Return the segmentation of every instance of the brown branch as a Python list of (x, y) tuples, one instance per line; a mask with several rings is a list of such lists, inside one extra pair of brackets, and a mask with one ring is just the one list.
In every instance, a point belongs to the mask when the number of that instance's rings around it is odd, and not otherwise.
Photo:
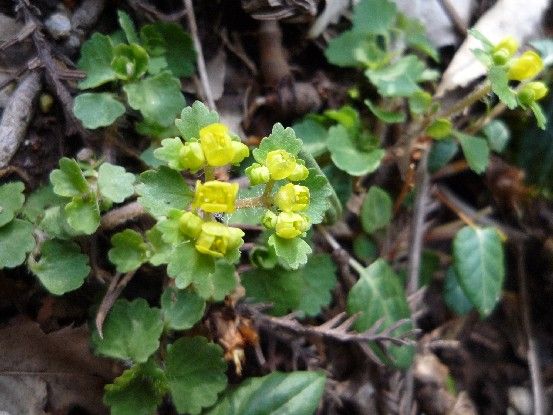
[(135, 274), (136, 270), (126, 273), (121, 279), (121, 274), (116, 274), (112, 279), (105, 295), (99, 307), (96, 317), (95, 322), (100, 338), (103, 338), (103, 324), (108, 313), (119, 296), (125, 287)]
[(111, 230), (129, 221), (134, 220), (144, 215), (147, 215), (147, 213), (139, 202), (134, 201), (111, 210), (102, 216), (100, 224), (103, 230)]

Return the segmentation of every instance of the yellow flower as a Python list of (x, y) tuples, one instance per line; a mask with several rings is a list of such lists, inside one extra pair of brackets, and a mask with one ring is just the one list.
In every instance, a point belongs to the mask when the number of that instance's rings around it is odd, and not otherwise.
[(247, 157), (248, 157), (249, 153), (249, 149), (246, 145), (241, 142), (237, 141), (232, 141), (231, 144), (233, 155), (231, 162), (233, 164), (238, 164)]
[(183, 234), (188, 236), (192, 238), (197, 238), (201, 232), (203, 221), (200, 217), (191, 212), (186, 212), (179, 218), (179, 229)]
[(274, 202), (281, 211), (286, 212), (295, 212), (304, 210), (308, 207), (310, 198), (309, 189), (304, 186), (288, 183), (279, 189), (274, 198)]
[(296, 162), (295, 157), (286, 151), (280, 149), (278, 150), (274, 150), (268, 153), (264, 164), (268, 167), (272, 180), (280, 180), (286, 178), (293, 173), (296, 167)]
[(543, 62), (540, 56), (536, 52), (530, 51), (525, 51), (520, 57), (513, 61), (508, 71), (508, 78), (512, 80), (516, 80), (520, 81), (533, 78), (535, 76), (543, 69)]
[(518, 50), (519, 44), (517, 40), (513, 37), (511, 36), (507, 36), (501, 40), (494, 46), (493, 51), (493, 52), (497, 52), (502, 50), (506, 52), (508, 56), (509, 57), (513, 56), (516, 51)]
[(255, 185), (267, 183), (270, 179), (270, 174), (269, 169), (265, 166), (258, 163), (253, 163), (252, 165), (246, 168), (245, 172), (250, 181), (250, 185), (254, 186)]
[(291, 181), (300, 181), (304, 180), (308, 177), (309, 173), (309, 171), (305, 165), (303, 164), (303, 160), (298, 160), (295, 167), (294, 171), (287, 178)]
[(204, 166), (205, 162), (205, 157), (202, 149), (200, 143), (196, 142), (186, 142), (181, 148), (179, 152), (179, 161), (181, 168), (190, 170), (194, 172), (198, 170)]
[(243, 159), (249, 155), (249, 150), (246, 145), (238, 141), (233, 141), (228, 131), (228, 127), (220, 123), (213, 123), (201, 129), (199, 133), (200, 137), (200, 143), (206, 158), (209, 165), (217, 167), (232, 163), (233, 164), (240, 163)]
[(278, 215), (276, 224), (275, 229), (277, 236), (286, 239), (292, 239), (304, 233), (309, 227), (309, 221), (305, 215), (296, 213), (283, 212)]
[(277, 219), (277, 215), (273, 212), (271, 210), (267, 210), (261, 220), (262, 225), (266, 228), (269, 229), (274, 229), (276, 225)]
[(201, 229), (201, 232), (195, 244), (196, 249), (201, 253), (217, 257), (223, 257), (227, 252), (240, 246), (243, 244), (242, 236), (244, 236), (244, 232), (237, 228), (232, 228), (218, 222), (204, 222)]
[(214, 180), (203, 183), (197, 180), (194, 200), (191, 207), (200, 208), (205, 211), (211, 213), (222, 212), (229, 213), (235, 211), (235, 203), (239, 186), (237, 183), (232, 183), (222, 182)]

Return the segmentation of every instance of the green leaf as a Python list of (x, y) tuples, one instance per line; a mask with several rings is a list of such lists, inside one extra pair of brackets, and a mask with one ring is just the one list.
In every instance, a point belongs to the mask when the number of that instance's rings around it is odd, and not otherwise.
[(140, 175), (141, 182), (136, 188), (137, 192), (140, 196), (138, 199), (139, 203), (151, 214), (155, 217), (165, 216), (171, 209), (186, 209), (192, 200), (193, 194), (181, 175), (176, 171), (162, 165), (158, 170), (148, 170)]
[(547, 120), (544, 114), (540, 105), (536, 102), (532, 102), (529, 106), (533, 113), (537, 124), (540, 129), (545, 130), (546, 126)]
[(75, 160), (64, 157), (59, 162), (60, 169), (53, 170), (50, 174), (50, 180), (53, 186), (53, 191), (58, 195), (66, 197), (71, 197), (80, 195), (89, 191), (89, 187), (88, 183), (84, 177), (79, 166)]
[(116, 75), (111, 67), (111, 63), (113, 56), (113, 46), (109, 37), (98, 33), (94, 33), (89, 40), (83, 43), (81, 50), (81, 56), (77, 66), (86, 73), (87, 77), (78, 84), (79, 89), (87, 89), (94, 88), (110, 81), (116, 80)]
[(215, 263), (215, 271), (204, 278), (201, 277), (194, 280), (194, 287), (199, 296), (207, 300), (216, 301), (220, 301), (224, 300), (225, 296), (231, 293), (235, 290), (237, 284), (236, 271), (235, 266), (223, 260), (220, 260)]
[(356, 51), (360, 49), (368, 49), (368, 38), (367, 33), (355, 30), (350, 30), (342, 33), (329, 41), (328, 45), (324, 53), (329, 62), (340, 67), (356, 67), (361, 65), (361, 62), (357, 59), (357, 55)]
[(183, 210), (172, 209), (167, 213), (166, 218), (159, 220), (155, 228), (161, 232), (161, 238), (167, 243), (175, 245), (185, 242), (190, 240), (190, 238), (180, 231), (180, 219), (184, 212)]
[(172, 245), (166, 243), (162, 238), (162, 234), (157, 227), (154, 227), (147, 231), (146, 232), (146, 238), (150, 248), (150, 254), (149, 261), (152, 265), (157, 266), (168, 263), (171, 254), (173, 249)]
[(490, 81), (492, 90), (505, 105), (510, 109), (514, 109), (517, 105), (516, 93), (509, 87), (509, 82), (506, 69), (501, 66), (492, 66), (488, 72), (488, 77)]
[(177, 114), (181, 111), (185, 104), (185, 100), (180, 90), (180, 81), (168, 72), (164, 71), (154, 76), (135, 82), (124, 85), (123, 88), (127, 96), (129, 105), (134, 109), (140, 111), (144, 118), (151, 120), (162, 126), (167, 127), (173, 123)]
[(449, 119), (445, 118), (436, 119), (427, 127), (426, 132), (429, 136), (435, 139), (442, 139), (450, 136), (452, 132), (452, 127), (453, 127), (452, 123)]
[(163, 323), (160, 309), (150, 307), (145, 299), (139, 298), (131, 302), (124, 299), (117, 300), (104, 322), (102, 339), (96, 329), (92, 335), (92, 342), (98, 355), (125, 360), (130, 359), (136, 363), (144, 363), (159, 347), (159, 339), (163, 329)]
[(499, 120), (491, 120), (485, 127), (484, 125), (483, 131), (488, 141), (490, 149), (499, 153), (503, 152), (511, 137), (511, 133), (507, 126), (503, 121)]
[(414, 114), (420, 115), (428, 111), (432, 103), (432, 96), (428, 92), (424, 91), (418, 91), (413, 94), (409, 96), (408, 101), (410, 111)]
[(131, 229), (125, 229), (124, 231), (114, 234), (111, 239), (112, 248), (109, 250), (108, 255), (110, 261), (116, 265), (116, 270), (119, 272), (124, 273), (138, 269), (143, 263), (147, 261), (148, 257), (147, 247), (141, 234)]
[[(147, 136), (151, 138), (155, 138), (160, 140), (166, 138), (174, 137), (179, 134), (177, 128), (173, 125), (166, 126), (166, 127), (158, 125), (158, 124), (151, 120), (144, 119), (135, 123), (134, 125), (136, 132), (142, 135)], [(151, 163), (149, 163), (153, 168), (154, 167), (162, 164), (156, 160), (157, 164), (153, 167)], [(152, 144), (152, 148), (157, 148), (157, 144)]]
[(493, 49), (494, 45), (490, 40), (479, 31), (475, 29), (469, 29), (469, 34), (475, 38), (480, 41), (486, 52), (489, 52)]
[(111, 65), (118, 78), (125, 82), (138, 79), (146, 73), (149, 67), (149, 57), (145, 49), (136, 43), (130, 45), (122, 44), (115, 46), (113, 51), (114, 55)]
[(183, 289), (187, 287), (196, 280), (208, 277), (215, 269), (215, 263), (212, 257), (199, 253), (195, 248), (193, 243), (186, 242), (179, 245), (174, 249), (167, 267), (167, 272), (170, 277), (175, 279), (176, 288)]
[(369, 99), (365, 99), (364, 103), (377, 118), (386, 123), (392, 124), (393, 123), (401, 123), (405, 122), (406, 118), (406, 114), (402, 112), (389, 111), (376, 106)]
[(301, 238), (285, 239), (273, 234), (268, 238), (268, 245), (273, 247), (280, 261), (288, 267), (292, 269), (296, 269), (307, 263), (308, 256), (312, 251), (310, 245)]
[(458, 151), (458, 147), (457, 141), (452, 138), (433, 142), (429, 155), (428, 162), (428, 167), (429, 171), (433, 173), (437, 171), (451, 161)]
[(111, 125), (122, 115), (125, 113), (125, 106), (120, 102), (114, 98), (113, 94), (107, 93), (84, 93), (77, 96), (74, 101), (73, 111), (75, 116), (80, 120), (85, 128), (90, 129), (94, 129)]
[(161, 305), (165, 323), (170, 328), (174, 330), (185, 330), (193, 327), (203, 316), (206, 305), (204, 300), (195, 293), (189, 290), (181, 290), (171, 287), (166, 288), (161, 297)]
[(182, 164), (180, 160), (180, 151), (183, 147), (182, 141), (178, 136), (173, 138), (166, 138), (161, 141), (161, 147), (155, 149), (153, 153), (156, 158), (163, 161), (167, 162), (167, 165), (171, 168), (179, 171), (183, 170), (181, 167)]
[(327, 110), (324, 112), (324, 116), (331, 120), (335, 121), (344, 127), (353, 138), (359, 135), (362, 127), (359, 112), (354, 108), (348, 105), (345, 105), (336, 110)]
[(355, 30), (369, 33), (385, 35), (393, 24), (395, 20), (397, 11), (394, 3), (387, 0), (362, 0), (354, 7), (353, 14), (353, 25)]
[[(196, 54), (191, 37), (184, 31), (181, 26), (175, 23), (161, 22), (156, 23), (142, 27), (141, 32), (142, 39), (149, 39), (146, 43), (146, 47), (155, 45), (158, 53), (163, 49), (165, 53), (165, 58), (167, 62), (167, 67), (175, 77), (189, 77), (194, 74), (195, 70)], [(152, 43), (153, 39), (157, 40)]]
[(126, 172), (124, 168), (120, 166), (113, 165), (105, 161), (98, 170), (98, 185), (100, 193), (105, 197), (115, 203), (120, 203), (134, 194), (134, 186), (135, 178), (134, 174)]
[(25, 201), (25, 197), (23, 193), (25, 186), (22, 182), (18, 181), (16, 182), (10, 182), (0, 186), (0, 227), (6, 224), (12, 220), (17, 212), (21, 209)]
[(343, 171), (338, 169), (334, 164), (330, 163), (322, 169), (330, 184), (333, 188), (337, 195), (342, 205), (346, 205), (351, 196), (353, 192), (353, 179), (350, 175)]
[(336, 268), (330, 256), (325, 254), (317, 254), (309, 257), (306, 266), (300, 269), (291, 271), (278, 267), (271, 269), (256, 269), (245, 272), (241, 276), (241, 281), (246, 290), (247, 296), (257, 302), (271, 303), (273, 306), (271, 312), (276, 315), (283, 315), (293, 311), (301, 311), (310, 316), (317, 316), (323, 307), (327, 306), (331, 300), (331, 291), (336, 283)]
[(463, 291), (459, 283), (454, 267), (449, 267), (447, 270), (444, 282), (443, 293), (444, 300), (448, 307), (454, 311), (457, 315), (465, 315), (474, 307)]
[(370, 69), (366, 70), (365, 74), (368, 78), (377, 88), (380, 94), (387, 97), (408, 97), (421, 90), (417, 83), (422, 80), (425, 70), (425, 65), (420, 59), (413, 55), (407, 55), (388, 65), (378, 69)]
[(478, 174), (483, 173), (486, 169), (489, 162), (489, 148), (486, 140), (479, 137), (472, 136), (455, 131), (455, 135), (459, 141), (465, 157), (470, 168)]
[(466, 226), (457, 233), (453, 241), (453, 252), (455, 269), (458, 281), (467, 297), (478, 310), (480, 314), (484, 317), (490, 314), (501, 297), (501, 292), (505, 275), (504, 260), (504, 253), (500, 237), (496, 229), (492, 228), (475, 228)]
[(123, 11), (119, 10), (117, 12), (119, 25), (123, 30), (125, 34), (128, 43), (136, 43), (136, 44), (140, 43), (136, 29), (134, 24), (132, 20), (128, 14)]
[(297, 371), (290, 373), (274, 372), (266, 376), (248, 379), (241, 383), (239, 387), (230, 391), (212, 408), (205, 415), (283, 415), (287, 414), (300, 415), (313, 415), (317, 409), (325, 388), (325, 376), (322, 372), (308, 371)]
[(216, 402), (218, 394), (225, 389), (227, 382), (225, 373), (227, 365), (223, 358), (223, 351), (220, 346), (209, 342), (203, 337), (196, 336), (191, 338), (187, 337), (180, 338), (168, 347), (166, 362), (166, 374), (174, 405), (179, 413), (189, 413), (193, 415), (199, 414), (202, 408), (210, 406)]
[(327, 129), (319, 123), (306, 117), (304, 120), (292, 126), (298, 138), (300, 138), (303, 143), (303, 149), (308, 152), (314, 157), (317, 157), (326, 152), (326, 142), (328, 134)]
[(309, 188), (310, 196), (309, 206), (305, 212), (312, 224), (319, 224), (324, 220), (326, 211), (331, 207), (329, 199), (333, 192), (333, 190), (327, 179), (324, 175), (318, 174), (315, 169), (309, 169), (309, 176), (300, 184)]
[(89, 235), (93, 234), (100, 224), (100, 212), (97, 200), (91, 196), (84, 197), (76, 196), (65, 207), (65, 212), (68, 224), (75, 230), (83, 233)]
[(40, 187), (27, 196), (25, 203), (21, 212), (24, 217), (33, 223), (38, 223), (47, 208), (60, 205), (65, 204), (66, 200), (54, 193), (51, 183)]
[(353, 241), (353, 251), (356, 257), (361, 259), (367, 263), (370, 263), (376, 260), (378, 255), (378, 249), (374, 242), (365, 234), (361, 232)]
[(295, 156), (298, 154), (302, 147), (302, 142), (297, 138), (293, 128), (284, 128), (279, 122), (273, 126), (271, 134), (267, 137), (263, 138), (258, 148), (254, 149), (252, 153), (257, 162), (264, 163), (265, 160), (268, 153), (274, 150), (282, 149)]
[(5, 268), (12, 268), (21, 264), (25, 261), (26, 254), (35, 248), (35, 240), (33, 236), (33, 227), (29, 222), (18, 219), (14, 219), (9, 223), (1, 227), (0, 228), (0, 269)]
[(53, 206), (41, 212), (43, 213), (41, 220), (37, 223), (40, 229), (47, 233), (50, 237), (60, 239), (72, 239), (76, 236), (80, 235), (82, 233), (72, 228), (67, 221), (67, 217), (62, 206)]
[(211, 124), (219, 122), (219, 117), (216, 111), (210, 111), (201, 101), (195, 101), (192, 105), (184, 108), (181, 113), (181, 117), (175, 120), (175, 124), (178, 130), (180, 131), (182, 138), (188, 141), (193, 140), (199, 140), (199, 132), (202, 128)]
[[(378, 259), (361, 273), (358, 281), (350, 290), (347, 301), (347, 309), (349, 314), (361, 313), (353, 326), (356, 331), (363, 332), (372, 327), (377, 321), (382, 320), (381, 329), (385, 329), (399, 320), (410, 317), (409, 307), (406, 300), (405, 293), (398, 276), (384, 259)], [(388, 350), (392, 358), (392, 363), (398, 367), (403, 368), (409, 367), (413, 359), (414, 351), (413, 346), (395, 346), (391, 345)], [(398, 335), (410, 329), (411, 324), (405, 324), (393, 331), (393, 335)]]
[(376, 186), (372, 186), (367, 193), (363, 201), (361, 209), (360, 217), (363, 228), (367, 233), (372, 234), (377, 230), (385, 227), (390, 223), (392, 216), (392, 207), (393, 203), (391, 198), (386, 191)]
[(366, 152), (359, 150), (355, 145), (347, 131), (342, 125), (330, 127), (327, 144), (330, 151), (332, 160), (337, 167), (353, 176), (358, 176), (373, 172), (379, 167), (381, 161), (385, 154), (384, 149), (376, 149)]
[(417, 19), (413, 19), (406, 17), (403, 13), (398, 13), (397, 20), (397, 27), (403, 31), (403, 39), (409, 46), (427, 55), (437, 62), (440, 61), (438, 52), (427, 36), (425, 26)]
[(104, 403), (111, 408), (111, 415), (152, 415), (161, 403), (163, 397), (166, 393), (168, 388), (166, 379), (163, 370), (158, 367), (152, 360), (148, 360), (146, 363), (135, 365), (129, 369), (125, 370), (122, 375), (116, 378), (113, 384), (109, 384), (105, 386)]
[(57, 295), (62, 295), (66, 293), (80, 288), (91, 270), (88, 264), (88, 257), (81, 253), (79, 246), (75, 243), (71, 241), (54, 240), (47, 240), (41, 247), (41, 258), (37, 263), (31, 262), (30, 267), (31, 271), (36, 274), (39, 280), (50, 293)]

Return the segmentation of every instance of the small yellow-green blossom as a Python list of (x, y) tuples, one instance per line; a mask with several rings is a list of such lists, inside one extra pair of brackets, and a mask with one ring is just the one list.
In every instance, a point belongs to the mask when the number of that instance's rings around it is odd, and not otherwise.
[(281, 149), (277, 149), (279, 150), (274, 150), (268, 153), (266, 157), (265, 164), (269, 170), (272, 180), (279, 180), (287, 178), (291, 174), (293, 173), (296, 167), (296, 160), (294, 156), (286, 151)]
[(250, 181), (250, 185), (254, 186), (255, 185), (263, 184), (267, 183), (270, 179), (270, 174), (269, 169), (265, 166), (258, 163), (254, 163), (245, 169), (245, 172)]
[(213, 123), (201, 129), (199, 133), (201, 146), (208, 164), (215, 167), (239, 163), (250, 154), (247, 146), (237, 141), (233, 141), (228, 131), (228, 127), (220, 123)]
[(292, 239), (304, 233), (309, 227), (309, 222), (306, 216), (302, 214), (296, 213), (287, 212), (283, 212), (278, 215), (275, 227), (275, 231), (278, 236), (285, 239)]
[(518, 49), (519, 45), (518, 41), (513, 37), (511, 36), (507, 36), (501, 40), (494, 46), (493, 51), (493, 52), (497, 52), (503, 50), (508, 54), (508, 58), (514, 55)]
[(523, 87), (519, 92), (519, 97), (525, 95), (529, 97), (531, 101), (536, 101), (540, 100), (545, 97), (548, 93), (548, 89), (546, 85), (542, 82), (537, 81), (533, 81), (523, 86)]
[(205, 165), (205, 157), (200, 143), (196, 142), (186, 142), (181, 148), (179, 152), (179, 161), (181, 168), (190, 170), (193, 172), (197, 171)]
[(281, 211), (286, 212), (296, 212), (305, 210), (309, 206), (310, 196), (309, 189), (304, 186), (288, 183), (279, 189), (274, 198), (274, 202)]
[(271, 210), (267, 210), (261, 220), (262, 225), (266, 228), (269, 229), (274, 229), (276, 225), (277, 221), (277, 215), (273, 212)]
[(229, 183), (215, 180), (202, 183), (198, 180), (196, 184), (195, 195), (192, 205), (193, 208), (199, 208), (210, 213), (230, 213), (235, 211), (235, 203), (239, 186), (237, 183)]
[(195, 214), (191, 212), (186, 212), (179, 218), (179, 230), (185, 235), (195, 239), (198, 237), (202, 229), (203, 221), (200, 217)]
[(295, 167), (294, 171), (288, 176), (288, 180), (295, 181), (300, 181), (304, 180), (308, 177), (309, 173), (309, 171), (305, 165), (303, 164), (303, 160), (298, 160)]
[(543, 68), (543, 62), (540, 56), (536, 52), (532, 51), (525, 51), (521, 56), (514, 60), (509, 68), (508, 73), (508, 78), (512, 80), (516, 80), (520, 81), (530, 79), (536, 76)]
[(199, 236), (196, 241), (195, 248), (201, 253), (216, 257), (222, 257), (228, 252), (233, 249), (240, 247), (243, 243), (242, 237), (244, 236), (244, 232), (237, 228), (232, 228), (218, 222), (204, 222), (201, 229)]

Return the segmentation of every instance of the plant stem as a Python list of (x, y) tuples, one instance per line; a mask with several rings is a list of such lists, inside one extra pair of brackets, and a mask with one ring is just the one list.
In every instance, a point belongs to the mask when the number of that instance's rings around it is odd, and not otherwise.
[(235, 204), (236, 208), (246, 208), (259, 207), (266, 206), (264, 198), (262, 196), (258, 196), (258, 197), (247, 198), (241, 199), (236, 200)]
[(434, 119), (439, 118), (448, 118), (460, 112), (469, 107), (475, 103), (479, 101), (491, 92), (491, 85), (488, 81), (485, 84), (461, 100), (445, 111), (438, 114)]
[(269, 207), (272, 203), (271, 198), (270, 200), (272, 190), (274, 186), (275, 182), (271, 179), (270, 181), (266, 183), (263, 193), (261, 197), (263, 201), (264, 205)]
[[(317, 225), (317, 229), (323, 236), (332, 249), (344, 251), (344, 250), (339, 243), (330, 232), (328, 232), (322, 225)], [(348, 253), (348, 265), (356, 271), (356, 272), (360, 274), (364, 271), (365, 267)]]

